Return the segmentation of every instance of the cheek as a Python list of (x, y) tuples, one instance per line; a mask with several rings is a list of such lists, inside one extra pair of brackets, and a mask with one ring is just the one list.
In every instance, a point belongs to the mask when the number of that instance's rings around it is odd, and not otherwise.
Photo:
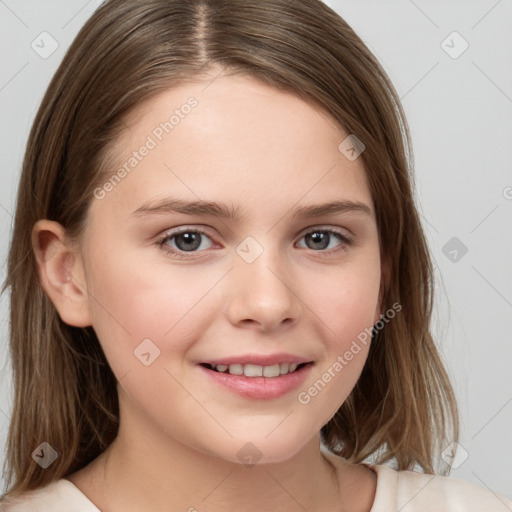
[(337, 350), (344, 350), (346, 346), (362, 332), (372, 327), (379, 317), (379, 295), (381, 282), (380, 259), (377, 251), (372, 251), (357, 260), (346, 265), (341, 265), (337, 270), (331, 269), (323, 274), (315, 276), (308, 301), (312, 305), (315, 312), (323, 322), (330, 349)]
[[(111, 369), (119, 382), (120, 406), (126, 408), (125, 413), (141, 431), (156, 433), (164, 432), (199, 449), (205, 449), (194, 439), (200, 439), (205, 430), (217, 436), (226, 434), (189, 392), (191, 385), (183, 368), (187, 351), (213, 321), (216, 316), (212, 296), (208, 293), (225, 272), (206, 269), (202, 272), (185, 266), (142, 266), (140, 262), (114, 257), (109, 258), (105, 256), (90, 266), (95, 270), (90, 272), (88, 281), (91, 289), (94, 329), (100, 341)], [(155, 424), (161, 428), (155, 431)]]
[(200, 271), (189, 266), (169, 266), (163, 265), (159, 268), (149, 265), (144, 267), (138, 262), (120, 258), (105, 258), (98, 258), (97, 264), (91, 263), (93, 270), (88, 276), (88, 287), (90, 291), (93, 326), (114, 373), (119, 376), (140, 365), (137, 355), (150, 353), (150, 361), (155, 357), (169, 360), (184, 353), (195, 339), (199, 338), (216, 314), (209, 292), (224, 274), (221, 269)]
[(321, 325), (325, 351), (316, 371), (299, 391), (297, 401), (306, 411), (314, 424), (313, 428), (321, 428), (335, 413), (349, 395), (356, 383), (365, 364), (370, 346), (372, 328), (379, 316), (380, 260), (377, 253), (372, 253), (355, 265), (348, 266), (316, 280), (310, 296), (311, 304), (318, 304), (314, 311), (322, 321)]

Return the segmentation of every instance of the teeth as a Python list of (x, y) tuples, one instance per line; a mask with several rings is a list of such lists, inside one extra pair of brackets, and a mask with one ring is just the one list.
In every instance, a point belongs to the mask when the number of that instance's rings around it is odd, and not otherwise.
[(290, 373), (296, 370), (299, 364), (300, 363), (278, 363), (270, 366), (265, 366), (250, 364), (235, 364), (227, 365), (221, 364), (211, 367), (215, 370), (222, 373), (228, 373), (234, 375), (243, 375), (247, 377), (266, 377), (271, 378)]
[(238, 364), (231, 364), (233, 365), (229, 365), (228, 373), (235, 375), (241, 375), (244, 373), (243, 366), (244, 365)]
[(263, 369), (264, 367), (257, 365), (250, 364), (246, 364), (245, 366), (244, 364), (244, 375), (247, 377), (259, 377), (263, 376)]
[(280, 365), (278, 364), (274, 364), (276, 365), (262, 367), (263, 376), (266, 377), (276, 377), (280, 375)]

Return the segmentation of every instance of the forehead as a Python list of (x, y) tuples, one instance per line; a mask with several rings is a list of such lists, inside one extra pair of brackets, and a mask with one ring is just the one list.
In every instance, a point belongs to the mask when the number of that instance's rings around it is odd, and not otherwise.
[(124, 167), (123, 178), (118, 181), (105, 199), (119, 207), (133, 210), (149, 200), (165, 199), (166, 195), (227, 202), (243, 213), (262, 215), (261, 208), (280, 204), (290, 206), (294, 203), (339, 198), (372, 203), (361, 159), (349, 160), (339, 148), (348, 135), (324, 110), (292, 93), (273, 88), (252, 77), (238, 75), (208, 78), (175, 86), (159, 93), (135, 109), (124, 121), (125, 128), (114, 146), (115, 163), (109, 168), (105, 180)]

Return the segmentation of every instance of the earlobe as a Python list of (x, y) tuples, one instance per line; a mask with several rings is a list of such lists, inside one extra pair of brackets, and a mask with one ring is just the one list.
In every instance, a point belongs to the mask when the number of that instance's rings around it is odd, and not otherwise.
[(76, 327), (85, 327), (91, 325), (89, 303), (82, 260), (79, 254), (74, 248), (68, 238), (62, 225), (56, 222), (43, 219), (36, 223), (32, 231), (32, 246), (35, 254), (39, 277), (42, 287), (56, 308), (63, 322)]

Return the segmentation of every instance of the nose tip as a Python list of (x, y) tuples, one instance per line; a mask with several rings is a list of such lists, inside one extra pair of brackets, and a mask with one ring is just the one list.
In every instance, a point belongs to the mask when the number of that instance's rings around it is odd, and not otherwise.
[(263, 332), (270, 332), (282, 326), (292, 325), (297, 320), (300, 310), (298, 300), (289, 283), (293, 282), (289, 273), (282, 270), (283, 264), (274, 258), (272, 262), (262, 255), (249, 264), (244, 261), (238, 261), (231, 278), (232, 288), (230, 296), (228, 310), (228, 317), (233, 325), (252, 327), (257, 327)]

